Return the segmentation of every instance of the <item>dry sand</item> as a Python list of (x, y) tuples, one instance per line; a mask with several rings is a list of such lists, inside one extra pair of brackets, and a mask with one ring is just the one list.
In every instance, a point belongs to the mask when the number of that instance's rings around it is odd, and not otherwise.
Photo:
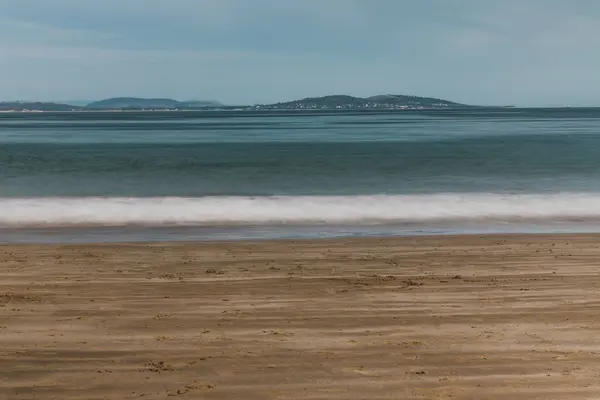
[(600, 399), (600, 235), (565, 235), (561, 236), (510, 236), (365, 239), (196, 244), (42, 245), (0, 247), (0, 399), (158, 399), (174, 397), (208, 399)]

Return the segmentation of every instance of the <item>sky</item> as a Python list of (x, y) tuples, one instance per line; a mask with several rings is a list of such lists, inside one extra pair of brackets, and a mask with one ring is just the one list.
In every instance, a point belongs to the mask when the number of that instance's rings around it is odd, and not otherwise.
[(0, 100), (29, 100), (52, 101), (92, 100), (118, 96), (167, 97), (183, 100), (215, 100), (232, 105), (268, 103), (329, 94), (364, 96), (379, 94), (407, 94), (437, 97), (470, 104), (531, 106), (600, 105), (600, 0), (214, 0), (0, 0)]

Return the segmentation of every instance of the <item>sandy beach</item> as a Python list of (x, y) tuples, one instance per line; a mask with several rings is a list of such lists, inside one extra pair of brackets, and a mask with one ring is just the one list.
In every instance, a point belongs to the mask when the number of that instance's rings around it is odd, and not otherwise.
[(195, 399), (589, 399), (600, 397), (600, 235), (564, 235), (560, 236), (474, 236), (250, 242), (81, 245), (29, 245), (0, 247), (0, 399), (159, 399), (175, 397)]

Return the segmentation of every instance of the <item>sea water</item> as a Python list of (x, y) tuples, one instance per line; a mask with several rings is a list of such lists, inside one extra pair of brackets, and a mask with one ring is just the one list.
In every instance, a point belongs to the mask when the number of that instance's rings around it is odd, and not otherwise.
[(560, 231), (600, 231), (600, 109), (503, 109), (428, 110), (377, 112), (134, 112), (0, 113), (0, 242), (148, 240), (220, 240), (225, 239), (493, 232)]

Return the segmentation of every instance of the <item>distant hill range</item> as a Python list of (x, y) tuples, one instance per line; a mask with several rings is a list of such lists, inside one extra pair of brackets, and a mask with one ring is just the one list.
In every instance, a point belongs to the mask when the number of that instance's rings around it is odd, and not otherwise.
[(447, 108), (470, 107), (466, 105), (446, 100), (435, 98), (404, 95), (389, 95), (378, 95), (364, 98), (345, 95), (332, 95), (317, 97), (306, 98), (299, 100), (278, 103), (266, 105), (258, 105), (254, 108), (273, 109), (355, 109), (360, 108), (387, 109), (408, 109), (431, 108)]
[(222, 104), (212, 101), (200, 101), (196, 100), (186, 101), (179, 101), (167, 98), (144, 98), (120, 97), (118, 98), (112, 98), (90, 103), (85, 106), (86, 109), (98, 110), (99, 109), (105, 110), (112, 109), (185, 109), (208, 108), (213, 108), (222, 107)]
[(166, 98), (148, 98), (120, 97), (91, 102), (86, 105), (74, 105), (49, 102), (0, 102), (0, 111), (90, 111), (113, 110), (207, 110), (224, 109), (247, 110), (322, 110), (375, 109), (424, 109), (447, 108), (462, 108), (471, 106), (437, 98), (402, 95), (393, 95), (389, 94), (366, 97), (357, 97), (346, 95), (332, 95), (307, 98), (286, 102), (234, 107), (226, 106), (214, 101), (202, 101), (196, 100), (182, 101)]
[(65, 104), (49, 102), (0, 102), (0, 111), (74, 111), (81, 110), (81, 107)]

